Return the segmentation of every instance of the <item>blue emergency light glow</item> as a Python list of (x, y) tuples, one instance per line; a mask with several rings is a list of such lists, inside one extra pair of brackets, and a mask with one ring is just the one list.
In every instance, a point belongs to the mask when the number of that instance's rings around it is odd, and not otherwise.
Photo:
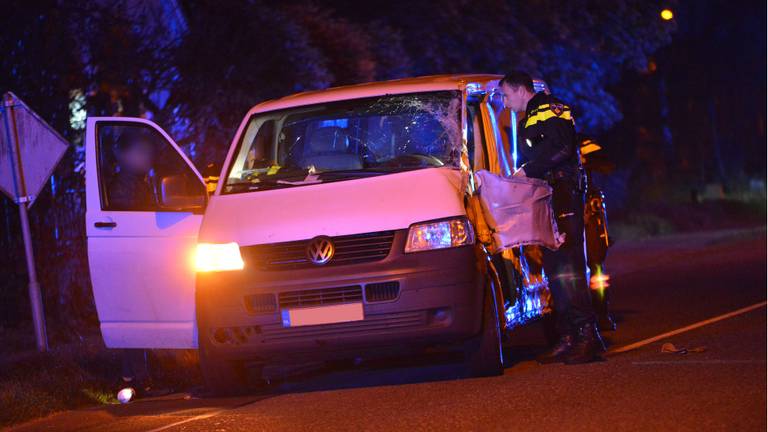
[(466, 89), (468, 93), (479, 92), (482, 88), (482, 87), (479, 83), (473, 82), (471, 83), (467, 83), (466, 85)]
[(517, 144), (518, 146), (517, 131), (517, 116), (515, 111), (511, 110), (510, 111), (511, 118), (510, 121), (511, 151), (512, 152), (513, 170), (517, 171), (518, 167), (518, 151)]

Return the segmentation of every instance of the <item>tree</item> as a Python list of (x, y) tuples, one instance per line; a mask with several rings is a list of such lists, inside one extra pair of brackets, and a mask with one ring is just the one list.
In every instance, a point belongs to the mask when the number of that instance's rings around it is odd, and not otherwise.
[(247, 110), (260, 101), (299, 91), (326, 87), (332, 79), (319, 50), (311, 45), (307, 32), (281, 10), (260, 1), (227, 1), (201, 0), (188, 2), (185, 8), (190, 30), (169, 61), (178, 71), (169, 84), (172, 92), (169, 103), (176, 111), (177, 127), (174, 134), (182, 143), (194, 145), (196, 160), (206, 162), (221, 162), (237, 125)]
[[(4, 34), (0, 41), (0, 92), (13, 91), (55, 128), (71, 141), (78, 135), (69, 128), (69, 106), (71, 89), (84, 86), (83, 64), (78, 56), (72, 54), (77, 52), (77, 42), (70, 30), (70, 24), (77, 14), (71, 8), (58, 8), (57, 1), (39, 1), (20, 7), (5, 7), (0, 19)], [(0, 271), (4, 276), (0, 286), (0, 325), (14, 325), (24, 320), (29, 314), (26, 292), (27, 277), (25, 267), (20, 259), (23, 255), (16, 205), (2, 195), (2, 208), (3, 228), (0, 235)], [(46, 309), (50, 312), (58, 312), (62, 292), (56, 276), (44, 270), (40, 263), (60, 262), (64, 255), (60, 249), (46, 249), (39, 246), (49, 243), (51, 238), (56, 237), (56, 215), (47, 210), (65, 202), (56, 200), (47, 188), (37, 200), (31, 214), (34, 237), (41, 280), (45, 288)], [(67, 179), (62, 186), (67, 187), (78, 182), (77, 177), (71, 175), (72, 160), (76, 157), (71, 149), (66, 155), (64, 163), (70, 162)], [(78, 234), (76, 230), (64, 236), (68, 239)], [(76, 258), (72, 264), (78, 266)]]
[[(158, 45), (159, 39), (152, 37), (123, 12), (130, 2), (107, 3), (82, 0), (63, 2), (51, 0), (26, 3), (22, 6), (6, 8), (0, 18), (4, 36), (0, 41), (0, 89), (13, 91), (73, 144), (55, 171), (49, 184), (41, 193), (31, 211), (37, 266), (44, 292), (46, 312), (57, 330), (71, 328), (77, 332), (79, 318), (94, 323), (94, 311), (88, 275), (84, 225), (85, 204), (83, 170), (83, 122), (73, 117), (73, 110), (87, 109), (91, 115), (142, 115), (149, 109), (157, 110), (149, 96), (161, 81), (157, 77), (164, 69), (157, 67), (158, 54), (163, 52)], [(12, 276), (3, 280), (0, 325), (14, 325), (27, 316), (25, 288), (27, 277), (18, 258), (22, 255), (18, 221), (14, 205), (1, 197), (4, 227), (0, 241), (0, 266), (2, 273)], [(155, 46), (148, 46), (147, 41), (155, 41)]]
[(373, 0), (362, 3), (349, 0), (327, 0), (321, 3), (342, 13), (362, 26), (381, 18), (391, 28), (401, 33), (406, 52), (412, 62), (415, 75), (463, 72), (502, 73), (507, 70), (522, 69), (546, 79), (555, 92), (574, 106), (581, 130), (592, 133), (606, 130), (621, 118), (620, 107), (608, 89), (619, 78), (623, 68), (642, 69), (647, 65), (647, 56), (660, 46), (668, 42), (674, 26), (658, 20), (659, 3), (639, 0), (586, 0), (565, 2), (557, 0), (517, 1), (493, 0), (439, 0), (428, 2), (418, 2), (403, 0)]

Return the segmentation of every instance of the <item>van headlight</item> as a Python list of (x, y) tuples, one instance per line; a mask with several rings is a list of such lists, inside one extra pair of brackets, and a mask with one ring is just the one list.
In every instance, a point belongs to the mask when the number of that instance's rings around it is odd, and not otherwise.
[(461, 217), (451, 219), (415, 224), (410, 227), (404, 253), (418, 252), (423, 251), (456, 247), (473, 244), (474, 242), (474, 234), (470, 221), (465, 217)]
[(197, 272), (206, 272), (223, 271), (242, 270), (244, 267), (244, 262), (241, 255), (239, 245), (234, 242), (230, 243), (219, 244), (207, 243), (198, 243), (195, 256), (195, 268)]

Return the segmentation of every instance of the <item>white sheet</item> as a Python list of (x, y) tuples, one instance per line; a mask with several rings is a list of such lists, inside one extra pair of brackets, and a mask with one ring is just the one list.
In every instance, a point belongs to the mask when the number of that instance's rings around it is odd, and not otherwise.
[(551, 205), (552, 189), (545, 181), (526, 177), (504, 177), (483, 170), (475, 172), (483, 214), (492, 231), (493, 243), (493, 253), (520, 245), (539, 245), (555, 250), (564, 242), (564, 234), (558, 233)]

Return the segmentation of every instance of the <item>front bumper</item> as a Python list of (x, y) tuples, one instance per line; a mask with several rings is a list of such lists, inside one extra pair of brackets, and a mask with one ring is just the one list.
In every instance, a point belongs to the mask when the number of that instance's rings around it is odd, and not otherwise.
[[(382, 260), (374, 262), (283, 271), (261, 271), (247, 267), (242, 271), (202, 274), (198, 275), (196, 300), (200, 338), (207, 338), (219, 356), (257, 361), (268, 361), (278, 359), (304, 360), (365, 355), (376, 352), (391, 352), (395, 349), (412, 349), (460, 342), (480, 332), (484, 277), (477, 264), (476, 249), (472, 246), (408, 254), (403, 253), (407, 230), (396, 231), (389, 255)], [(284, 328), (279, 303), (272, 312), (255, 312), (248, 302), (254, 295), (272, 293), (278, 298), (280, 293), (359, 285), (364, 290), (372, 283), (397, 282), (400, 290), (395, 298), (383, 301), (368, 301), (363, 290), (362, 300), (365, 317), (362, 321)]]

